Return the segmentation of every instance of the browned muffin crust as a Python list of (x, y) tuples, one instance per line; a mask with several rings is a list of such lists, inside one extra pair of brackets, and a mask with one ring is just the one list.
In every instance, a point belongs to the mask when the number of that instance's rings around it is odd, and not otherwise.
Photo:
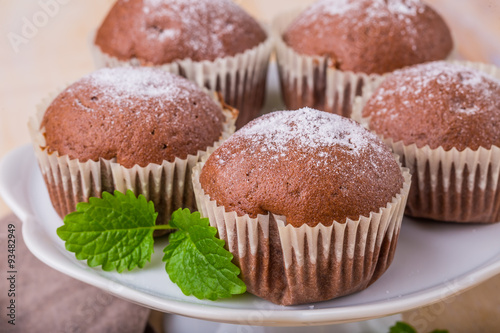
[(216, 58), (230, 56), (243, 52), (256, 46), (266, 40), (266, 33), (254, 19), (232, 1), (228, 0), (118, 0), (109, 13), (99, 29), (94, 43), (105, 53), (122, 60), (137, 58), (144, 64), (163, 64), (182, 59), (189, 58), (195, 61), (207, 60), (212, 61)]
[(221, 137), (224, 116), (220, 107), (202, 90), (193, 83), (183, 78), (159, 69), (121, 67), (123, 68), (102, 69), (84, 77), (69, 87), (56, 97), (46, 111), (40, 127), (45, 133), (47, 149), (80, 161), (107, 159), (115, 159), (120, 164), (129, 168), (135, 165), (145, 166), (151, 163), (161, 164), (165, 160), (172, 162), (177, 157), (183, 159), (189, 154), (195, 154), (200, 150), (205, 150)]
[(288, 223), (296, 227), (306, 224), (313, 226), (319, 224), (330, 225), (335, 221), (344, 223), (347, 218), (358, 219), (361, 215), (366, 216), (386, 206), (401, 189), (403, 178), (399, 167), (388, 148), (374, 135), (350, 119), (311, 109), (305, 108), (297, 111), (282, 111), (265, 115), (249, 123), (231, 137), (209, 157), (200, 175), (200, 182), (205, 193), (228, 211), (234, 211), (240, 216), (248, 214), (252, 217), (270, 212), (274, 214), (286, 216)]
[(455, 147), (459, 152), (468, 147), (476, 151), (480, 146), (490, 150), (492, 145), (500, 146), (500, 81), (482, 72), (459, 65), (443, 62), (435, 62), (419, 65), (396, 71), (387, 78), (375, 92), (366, 105), (363, 111), (363, 117), (370, 117), (370, 128), (385, 138), (391, 138), (395, 141), (402, 141), (407, 145), (415, 143), (419, 148), (428, 145), (433, 149), (442, 146), (446, 151)]
[(453, 44), (449, 29), (441, 17), (430, 7), (419, 0), (321, 0), (309, 7), (288, 27), (283, 36), (284, 41), (299, 54), (325, 56), (330, 58), (332, 66), (345, 71), (382, 74), (402, 67), (425, 62), (445, 59), (451, 52)]

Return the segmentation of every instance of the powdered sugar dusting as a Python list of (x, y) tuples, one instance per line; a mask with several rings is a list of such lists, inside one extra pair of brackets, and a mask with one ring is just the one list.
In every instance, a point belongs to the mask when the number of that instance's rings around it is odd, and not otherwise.
[[(280, 111), (269, 114), (255, 120), (241, 129), (228, 139), (228, 145), (242, 145), (244, 153), (262, 159), (273, 159), (280, 163), (288, 162), (289, 155), (293, 155), (294, 160), (298, 154), (288, 154), (292, 151), (301, 152), (304, 157), (314, 156), (317, 165), (328, 164), (333, 158), (332, 151), (341, 151), (349, 155), (359, 155), (361, 151), (369, 149), (373, 152), (389, 155), (387, 148), (375, 135), (368, 131), (352, 120), (336, 115), (308, 108), (303, 108), (296, 111)], [(224, 158), (216, 153), (220, 165), (226, 162)]]
[(352, 11), (361, 10), (361, 2), (351, 1), (353, 0), (341, 0), (333, 1), (320, 1), (312, 5), (306, 13), (310, 13), (320, 11), (327, 14), (332, 15), (342, 15), (348, 12)]
[(417, 13), (421, 13), (425, 10), (425, 6), (423, 2), (419, 0), (391, 0), (383, 2), (387, 2), (387, 6), (390, 11), (395, 14), (415, 16)]
[(95, 99), (103, 103), (109, 103), (121, 107), (134, 107), (139, 110), (140, 105), (133, 105), (136, 101), (156, 99), (162, 101), (173, 101), (189, 98), (191, 91), (198, 89), (195, 85), (188, 81), (177, 76), (158, 69), (143, 67), (138, 68), (128, 67), (120, 67), (116, 68), (105, 68), (94, 72), (84, 77), (74, 86), (67, 89), (70, 92), (75, 89), (92, 89), (95, 93)]
[(476, 68), (487, 70), (494, 75), (494, 70), (467, 63), (452, 63), (440, 61), (409, 67), (394, 72), (385, 79), (367, 102), (362, 113), (364, 118), (369, 118), (369, 127), (383, 137), (402, 142), (406, 145), (415, 144), (420, 148), (428, 145), (432, 150), (441, 147), (446, 151), (454, 148), (461, 152), (467, 148), (475, 150), (481, 147), (488, 149), (500, 142), (500, 81)]
[[(422, 13), (426, 10), (426, 5), (420, 0), (321, 0), (310, 6), (298, 19), (296, 23), (300, 25), (309, 22), (314, 22), (322, 20), (328, 20), (328, 16), (333, 17), (340, 20), (339, 24), (347, 26), (347, 30), (356, 29), (377, 24), (383, 26), (395, 23), (404, 28), (399, 32), (406, 36), (410, 41), (413, 50), (416, 51), (416, 38), (418, 38), (418, 31), (412, 22), (415, 16)], [(341, 38), (347, 38), (347, 36), (341, 36)]]
[[(167, 34), (164, 30), (160, 30), (159, 35), (156, 31), (151, 31), (150, 38), (156, 38), (157, 36), (162, 40), (176, 38), (181, 35), (190, 37), (184, 42), (186, 42), (193, 51), (202, 51), (210, 49), (215, 53), (221, 53), (225, 51), (221, 36), (234, 33), (239, 28), (226, 19), (229, 17), (240, 17), (243, 11), (236, 4), (229, 0), (220, 0), (216, 1), (210, 0), (144, 0), (143, 5), (143, 12), (149, 15), (153, 18), (158, 17), (165, 21), (176, 22)], [(206, 29), (200, 29), (200, 26), (209, 28)]]
[(321, 12), (331, 15), (344, 15), (350, 12), (362, 10), (364, 8), (370, 18), (374, 18), (388, 15), (386, 14), (405, 15), (410, 15), (414, 16), (425, 9), (425, 4), (419, 0), (323, 0), (315, 3), (306, 11), (306, 15)]
[[(436, 93), (452, 99), (449, 105), (449, 112), (460, 113), (470, 115), (482, 112), (492, 112), (492, 109), (480, 109), (476, 104), (488, 105), (487, 100), (493, 101), (499, 96), (493, 96), (495, 89), (492, 88), (492, 84), (499, 86), (500, 82), (495, 78), (485, 73), (459, 65), (441, 61), (439, 61), (406, 68), (393, 73), (394, 79), (398, 81), (398, 86), (392, 85), (390, 88), (384, 84), (380, 87), (374, 96), (373, 102), (383, 105), (388, 96), (398, 96), (404, 106), (411, 107), (409, 100), (413, 100), (421, 103), (437, 98)], [(382, 114), (390, 114), (389, 117), (397, 117), (398, 111), (382, 106), (373, 113)], [(496, 103), (490, 103), (492, 108), (496, 108)], [(435, 93), (431, 93), (430, 89), (434, 89)]]
[(280, 152), (287, 149), (287, 145), (291, 140), (296, 141), (302, 147), (307, 147), (312, 149), (316, 149), (323, 146), (330, 146), (335, 145), (343, 147), (348, 150), (353, 151), (366, 144), (366, 142), (355, 126), (346, 126), (348, 122), (342, 121), (332, 121), (332, 117), (315, 110), (305, 108), (295, 112), (286, 112), (276, 113), (271, 116), (256, 122), (250, 127), (246, 128), (240, 132), (240, 135), (264, 143), (263, 148), (267, 151), (273, 151)]

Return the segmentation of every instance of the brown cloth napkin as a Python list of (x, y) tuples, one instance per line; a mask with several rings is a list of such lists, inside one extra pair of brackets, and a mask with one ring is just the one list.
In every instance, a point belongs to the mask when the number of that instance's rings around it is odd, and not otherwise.
[[(101, 290), (69, 277), (51, 268), (40, 261), (29, 251), (24, 243), (21, 232), (22, 222), (13, 215), (8, 215), (0, 220), (0, 332), (65, 332), (77, 333), (82, 332), (131, 333), (144, 332), (146, 328), (150, 310), (110, 295)], [(9, 279), (8, 254), (8, 224), (15, 224), (15, 282), (15, 297), (9, 296), (10, 283)], [(15, 299), (15, 325), (9, 324), (10, 303), (11, 299)]]

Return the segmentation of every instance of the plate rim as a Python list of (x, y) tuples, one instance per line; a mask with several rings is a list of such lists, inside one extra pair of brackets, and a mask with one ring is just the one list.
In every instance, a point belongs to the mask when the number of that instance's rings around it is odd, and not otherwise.
[[(459, 275), (452, 280), (442, 281), (450, 287), (443, 287), (443, 283), (437, 284), (432, 287), (409, 294), (403, 297), (349, 306), (306, 310), (302, 309), (287, 309), (283, 306), (283, 311), (259, 309), (254, 310), (222, 308), (156, 296), (117, 282), (79, 266), (77, 259), (64, 256), (57, 247), (48, 237), (44, 229), (38, 225), (37, 220), (32, 211), (31, 201), (24, 207), (9, 186), (16, 181), (21, 188), (26, 189), (30, 184), (36, 163), (34, 153), (29, 143), (10, 151), (0, 162), (0, 195), (22, 222), (22, 235), (29, 250), (41, 261), (64, 274), (101, 289), (115, 296), (155, 310), (205, 320), (236, 324), (264, 326), (296, 326), (336, 324), (377, 318), (399, 313), (435, 303), (441, 301), (465, 291), (500, 273), (500, 252), (493, 256), (487, 261), (463, 274)], [(24, 170), (29, 170), (29, 174), (22, 177), (14, 177), (6, 174), (6, 170), (10, 170), (13, 164), (21, 161), (28, 164), (16, 169), (20, 174)], [(36, 231), (41, 231), (50, 242), (46, 244)], [(69, 262), (72, 266), (65, 265)]]

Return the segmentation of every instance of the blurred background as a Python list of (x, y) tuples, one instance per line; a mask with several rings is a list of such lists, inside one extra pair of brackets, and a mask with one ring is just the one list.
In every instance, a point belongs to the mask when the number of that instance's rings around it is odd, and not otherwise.
[[(1, 0), (0, 5), (0, 107), (0, 159), (10, 150), (29, 142), (27, 126), (28, 117), (34, 112), (36, 104), (49, 93), (93, 70), (93, 64), (89, 50), (90, 36), (103, 19), (114, 0)], [(427, 0), (445, 19), (451, 28), (459, 55), (465, 59), (493, 63), (500, 66), (500, 0)], [(405, 314), (405, 319), (420, 325), (421, 331), (447, 327), (452, 332), (491, 332), (500, 331), (500, 305), (498, 291), (500, 287), (500, 279), (496, 278), (473, 290), (446, 302)], [(270, 23), (275, 14), (314, 2), (308, 0), (238, 0), (239, 4), (262, 22)], [(11, 211), (0, 199), (0, 217)]]

